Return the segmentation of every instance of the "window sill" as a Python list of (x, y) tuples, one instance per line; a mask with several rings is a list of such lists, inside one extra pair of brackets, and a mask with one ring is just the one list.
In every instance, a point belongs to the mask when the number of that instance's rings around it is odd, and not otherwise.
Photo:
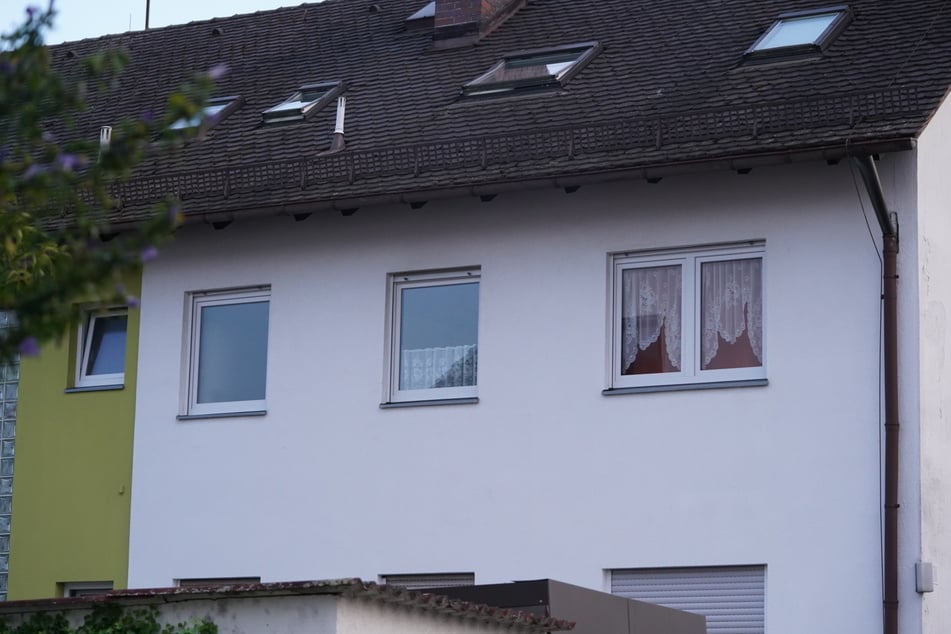
[(111, 385), (78, 386), (64, 389), (65, 394), (105, 391), (115, 391), (124, 389), (124, 384), (113, 384)]
[(400, 408), (426, 406), (459, 405), (470, 404), (476, 404), (480, 401), (478, 397), (468, 397), (464, 398), (440, 399), (411, 401), (393, 402), (381, 403), (379, 407), (383, 409)]
[(177, 415), (176, 419), (180, 421), (228, 418), (257, 417), (265, 416), (268, 410), (250, 410), (252, 411), (229, 412), (198, 414), (187, 414)]
[(764, 387), (768, 385), (768, 378), (754, 379), (700, 383), (691, 383), (671, 385), (644, 386), (612, 388), (602, 390), (602, 395), (607, 396), (660, 392), (683, 391), (717, 389), (751, 387)]

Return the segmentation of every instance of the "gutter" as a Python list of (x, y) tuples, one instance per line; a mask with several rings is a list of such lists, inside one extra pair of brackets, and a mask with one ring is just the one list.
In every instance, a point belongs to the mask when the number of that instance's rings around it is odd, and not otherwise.
[[(352, 211), (373, 206), (398, 204), (417, 205), (434, 200), (477, 196), (484, 197), (516, 191), (551, 188), (574, 190), (584, 186), (631, 180), (645, 180), (654, 184), (665, 177), (711, 171), (728, 170), (743, 173), (752, 169), (796, 162), (821, 161), (834, 162), (854, 157), (858, 152), (867, 155), (914, 150), (917, 140), (907, 137), (894, 137), (883, 139), (829, 144), (786, 150), (713, 156), (675, 161), (661, 161), (621, 167), (597, 168), (585, 172), (571, 171), (570, 164), (559, 172), (521, 177), (498, 173), (477, 182), (436, 187), (412, 188), (413, 177), (406, 178), (408, 186), (396, 186), (386, 191), (350, 196), (333, 191), (319, 192), (292, 202), (271, 202), (258, 199), (245, 203), (239, 195), (233, 200), (210, 197), (203, 200), (198, 196), (187, 203), (194, 209), (211, 206), (210, 210), (186, 213), (185, 224), (213, 223), (226, 220), (284, 215), (293, 216), (324, 212)], [(132, 209), (126, 209), (110, 221), (112, 230), (124, 230), (140, 224), (154, 213), (150, 199), (147, 203), (132, 202)], [(286, 188), (260, 194), (272, 199), (280, 199), (285, 192), (297, 193), (299, 189)], [(56, 218), (49, 223), (48, 229), (68, 225), (68, 219)]]
[(875, 164), (870, 155), (864, 154), (852, 158), (862, 177), (881, 229), (883, 237), (882, 253), (883, 257), (883, 370), (885, 421), (884, 499), (883, 572), (883, 634), (899, 634), (898, 556), (899, 429), (898, 357), (897, 308), (897, 257), (899, 245), (898, 231), (889, 214)]

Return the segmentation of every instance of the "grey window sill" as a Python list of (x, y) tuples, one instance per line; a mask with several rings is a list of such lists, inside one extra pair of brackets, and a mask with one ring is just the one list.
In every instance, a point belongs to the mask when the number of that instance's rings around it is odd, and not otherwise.
[(712, 382), (704, 383), (693, 383), (670, 385), (626, 387), (606, 389), (602, 391), (602, 395), (607, 396), (660, 392), (684, 391), (718, 389), (752, 387), (763, 387), (768, 385), (768, 378), (733, 381)]
[(470, 397), (466, 398), (444, 399), (411, 401), (395, 402), (381, 403), (379, 408), (384, 409), (413, 407), (428, 406), (459, 405), (470, 404), (476, 404), (480, 401), (478, 397)]
[(228, 418), (257, 417), (265, 416), (268, 410), (255, 410), (251, 411), (232, 412), (222, 413), (190, 414), (176, 415), (176, 419), (180, 421), (213, 419)]
[(64, 393), (68, 394), (90, 392), (124, 390), (124, 384), (115, 384), (113, 385), (85, 386), (77, 387), (72, 387), (64, 389)]

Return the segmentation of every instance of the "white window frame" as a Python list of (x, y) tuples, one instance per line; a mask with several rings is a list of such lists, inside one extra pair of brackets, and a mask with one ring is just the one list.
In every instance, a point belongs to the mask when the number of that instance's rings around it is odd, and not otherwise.
[(319, 110), (332, 99), (342, 93), (345, 87), (344, 83), (340, 81), (330, 81), (307, 84), (299, 88), (286, 99), (262, 112), (262, 117), (265, 124), (270, 124), (304, 120), (313, 111)]
[[(388, 287), (387, 336), (387, 356), (384, 401), (392, 403), (476, 398), (478, 394), (478, 369), (476, 375), (476, 385), (468, 386), (401, 390), (399, 386), (400, 374), (400, 342), (402, 289), (419, 288), (453, 285), (463, 283), (479, 283), (479, 330), (481, 330), (481, 267), (468, 267), (460, 269), (390, 274)], [(477, 332), (477, 347), (479, 337)]]
[[(75, 386), (79, 388), (112, 386), (124, 384), (125, 372), (102, 374), (87, 374), (88, 363), (90, 355), (96, 320), (109, 317), (126, 316), (126, 349), (128, 345), (128, 334), (129, 312), (127, 308), (121, 307), (113, 307), (111, 308), (91, 308), (84, 311), (77, 338), (77, 344)], [(123, 368), (125, 367), (126, 355), (123, 350)]]
[(412, 591), (423, 589), (459, 587), (475, 586), (475, 572), (451, 572), (449, 573), (411, 573), (383, 574), (379, 575), (379, 583), (397, 587)]
[(239, 585), (256, 585), (261, 583), (261, 577), (209, 577), (205, 578), (181, 578), (173, 580), (175, 587), (215, 587)]
[(198, 127), (203, 125), (207, 128), (211, 128), (233, 112), (240, 105), (241, 96), (228, 96), (209, 99), (200, 112), (189, 118), (178, 119), (169, 126), (169, 130), (180, 131)]
[[(760, 241), (739, 245), (720, 245), (682, 249), (615, 253), (610, 255), (609, 278), (610, 289), (609, 312), (611, 319), (608, 360), (609, 389), (670, 386), (766, 379), (766, 299), (767, 295), (765, 244)], [(759, 258), (762, 262), (763, 330), (762, 365), (756, 367), (704, 370), (700, 369), (701, 318), (701, 267), (703, 263)], [(682, 273), (681, 328), (681, 360), (679, 372), (630, 375), (621, 375), (622, 308), (622, 275), (625, 270), (640, 268), (650, 268), (680, 264)]]
[(108, 593), (114, 589), (114, 584), (110, 581), (87, 581), (83, 582), (62, 582), (63, 598), (76, 598), (92, 596), (97, 596)]
[[(270, 305), (271, 292), (269, 285), (249, 288), (230, 290), (194, 292), (188, 293), (186, 301), (186, 342), (184, 358), (185, 373), (183, 414), (190, 416), (259, 412), (266, 410), (266, 399), (207, 403), (198, 403), (197, 397), (201, 323), (201, 311), (203, 307), (252, 303), (266, 301)], [(270, 317), (267, 335), (268, 345), (270, 341)], [(265, 394), (267, 389), (267, 368), (265, 368)]]

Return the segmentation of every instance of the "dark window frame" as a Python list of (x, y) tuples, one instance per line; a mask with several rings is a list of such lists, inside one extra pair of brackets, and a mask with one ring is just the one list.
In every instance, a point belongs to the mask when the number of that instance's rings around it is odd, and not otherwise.
[[(536, 90), (548, 90), (562, 87), (573, 79), (603, 48), (598, 41), (584, 42), (540, 49), (522, 50), (506, 54), (486, 71), (462, 86), (461, 95), (466, 98), (504, 96)], [(515, 61), (573, 52), (574, 50), (582, 53), (569, 67), (559, 74), (523, 79), (498, 81), (487, 83), (476, 83), (496, 72), (507, 64)]]

